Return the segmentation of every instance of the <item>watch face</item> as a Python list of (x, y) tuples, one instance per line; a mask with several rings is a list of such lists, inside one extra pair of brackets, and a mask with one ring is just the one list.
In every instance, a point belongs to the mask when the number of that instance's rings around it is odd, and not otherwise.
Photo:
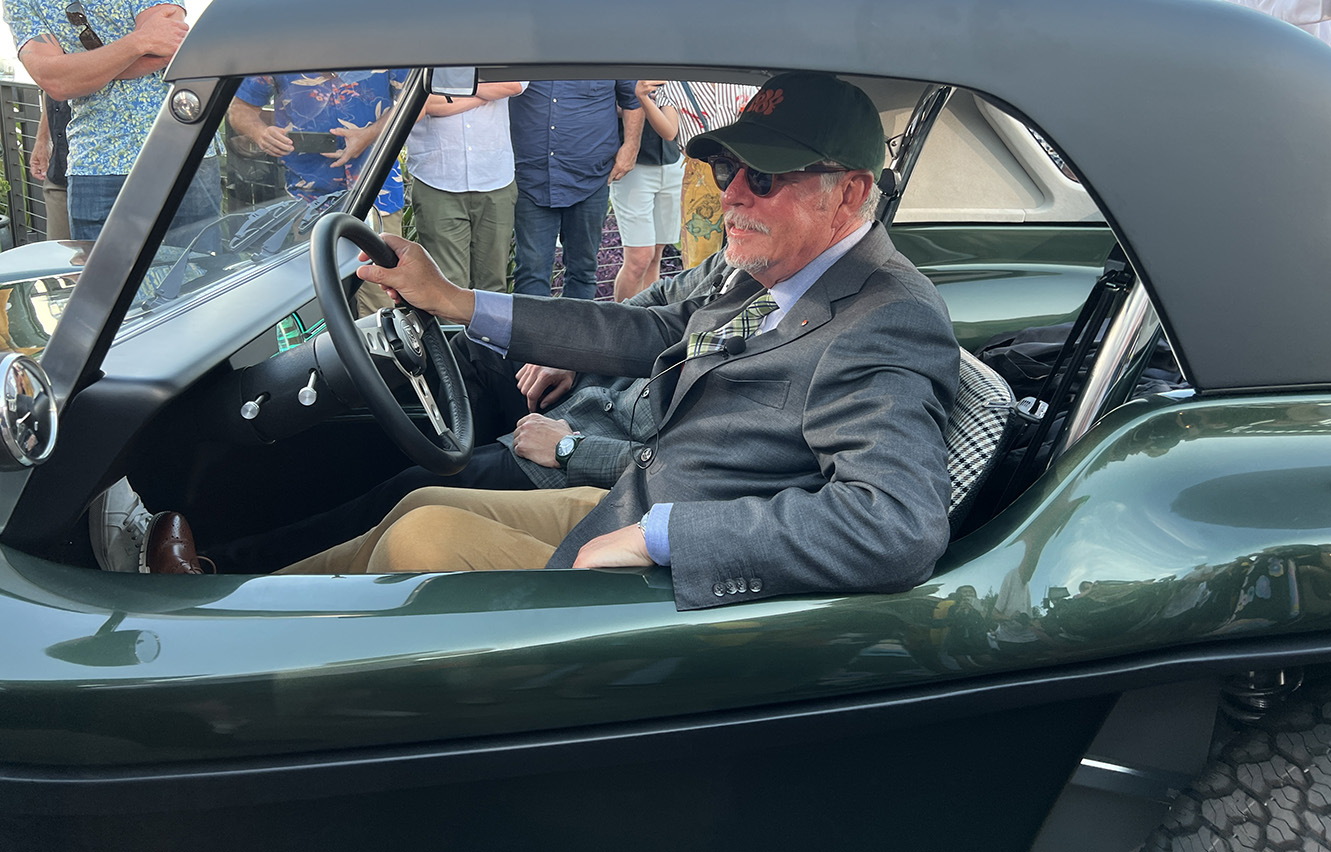
[(556, 452), (556, 456), (566, 457), (571, 454), (576, 445), (575, 439), (571, 436), (566, 436), (557, 443)]

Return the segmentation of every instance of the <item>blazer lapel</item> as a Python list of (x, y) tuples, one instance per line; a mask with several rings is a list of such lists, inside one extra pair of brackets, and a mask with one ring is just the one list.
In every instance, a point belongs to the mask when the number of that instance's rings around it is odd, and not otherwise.
[[(684, 365), (671, 395), (660, 394), (669, 403), (668, 408), (657, 421), (663, 427), (673, 415), (679, 403), (699, 380), (728, 360), (748, 358), (764, 353), (795, 340), (827, 323), (833, 317), (833, 304), (838, 300), (859, 292), (870, 276), (897, 254), (881, 223), (876, 222), (862, 240), (827, 270), (786, 313), (776, 329), (749, 339), (743, 353), (735, 356), (714, 355)], [(729, 293), (695, 314), (689, 325), (688, 333), (716, 328), (733, 318), (758, 291), (761, 286), (748, 275)], [(677, 347), (671, 347), (661, 358), (674, 354)]]

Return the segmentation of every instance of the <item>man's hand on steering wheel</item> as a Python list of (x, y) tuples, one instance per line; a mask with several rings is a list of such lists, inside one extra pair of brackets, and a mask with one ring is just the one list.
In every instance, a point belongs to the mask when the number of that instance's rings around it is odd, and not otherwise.
[[(456, 286), (447, 280), (422, 246), (394, 235), (384, 234), (381, 239), (398, 256), (397, 266), (391, 269), (375, 264), (358, 267), (356, 275), (363, 280), (381, 286), (396, 302), (402, 300), (447, 322), (468, 324), (473, 317), (475, 301), (473, 292)], [(363, 250), (360, 255), (361, 262), (374, 260)]]

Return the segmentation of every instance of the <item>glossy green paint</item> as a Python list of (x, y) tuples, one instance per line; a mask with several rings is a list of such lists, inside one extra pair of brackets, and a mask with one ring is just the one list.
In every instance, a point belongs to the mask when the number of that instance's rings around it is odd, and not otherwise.
[(1101, 270), (1115, 238), (1105, 225), (896, 225), (890, 233), (895, 245), (936, 284), (947, 302), (959, 344), (973, 352), (997, 334), (1027, 327), (1072, 321)]
[[(5, 549), (0, 574), (0, 623), (8, 662), (0, 691), (0, 751), (9, 763), (113, 765), (336, 750), (371, 745), (435, 743), (480, 736), (678, 717), (720, 709), (778, 705), (851, 694), (890, 695), (995, 673), (1038, 669), (1256, 633), (1264, 636), (1331, 629), (1331, 469), (1314, 461), (1331, 458), (1331, 396), (1285, 396), (1231, 400), (1135, 403), (1114, 412), (1005, 512), (948, 550), (933, 581), (903, 594), (781, 599), (683, 614), (674, 610), (666, 573), (522, 572), (499, 574), (303, 577), (167, 577), (107, 574), (53, 565)], [(986, 612), (973, 624), (939, 604), (968, 584), (985, 604), (1014, 576), (1030, 590), (1031, 615), (1001, 624)]]

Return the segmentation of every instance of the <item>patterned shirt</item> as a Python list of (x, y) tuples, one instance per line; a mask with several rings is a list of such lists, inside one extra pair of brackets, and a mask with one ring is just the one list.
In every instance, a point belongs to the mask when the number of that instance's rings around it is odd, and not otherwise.
[(669, 81), (658, 90), (657, 104), (674, 106), (679, 113), (679, 129), (676, 142), (682, 150), (693, 136), (708, 130), (714, 130), (734, 122), (757, 90), (754, 86), (737, 84)]
[[(408, 76), (407, 69), (369, 71), (319, 72), (269, 75), (245, 78), (237, 93), (237, 99), (260, 108), (273, 101), (275, 126), (297, 131), (327, 132), (335, 128), (365, 127), (373, 123), (392, 107)], [(287, 170), (287, 189), (293, 195), (308, 201), (335, 191), (347, 189), (354, 184), (369, 153), (369, 149), (338, 169), (330, 168), (331, 159), (319, 153), (293, 153), (281, 158)], [(404, 188), (399, 166), (395, 163), (374, 204), (382, 214), (392, 214), (404, 207)]]
[[(69, 150), (68, 175), (128, 175), (168, 92), (162, 71), (133, 79), (112, 81), (98, 92), (70, 100), (73, 115), (67, 130)], [(77, 37), (80, 30), (68, 21), (64, 12), (69, 0), (3, 0), (4, 19), (10, 27), (17, 48), (44, 34), (53, 35), (66, 55), (85, 51)], [(162, 0), (82, 0), (89, 24), (105, 45), (123, 38), (135, 30), (135, 17), (149, 8), (160, 5), (180, 5)]]

